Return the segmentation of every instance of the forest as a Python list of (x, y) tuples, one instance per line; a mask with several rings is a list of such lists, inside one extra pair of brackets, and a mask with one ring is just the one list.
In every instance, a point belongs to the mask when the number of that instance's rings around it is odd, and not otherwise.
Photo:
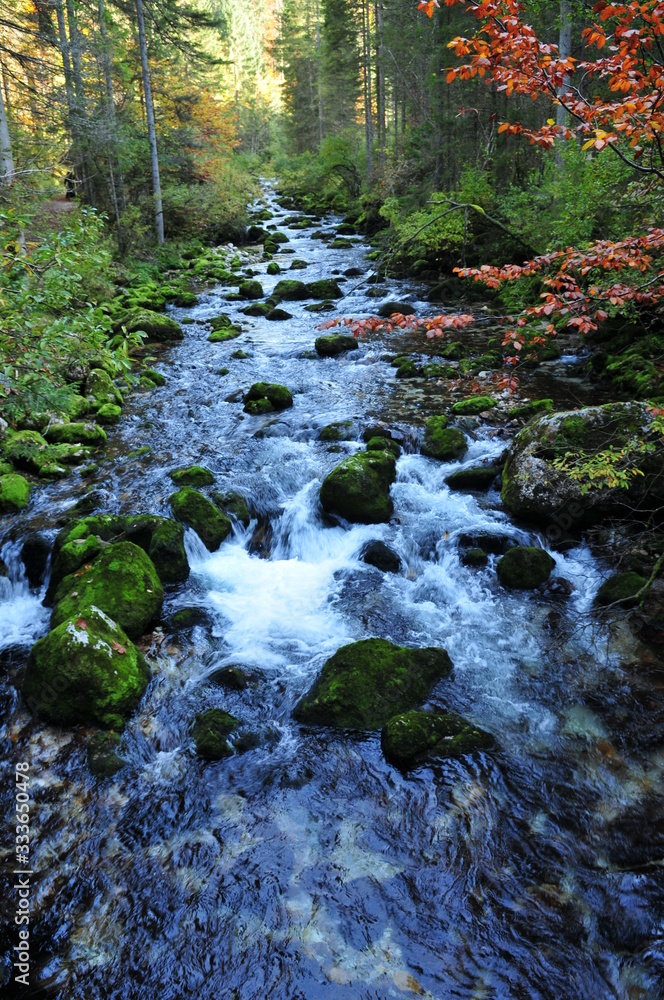
[(0, 0), (0, 796), (5, 834), (1, 845), (0, 984), (10, 997), (252, 1000), (260, 997), (382, 1000), (417, 995), (439, 1000), (656, 1000), (663, 995), (664, 846), (664, 2), (596, 0)]

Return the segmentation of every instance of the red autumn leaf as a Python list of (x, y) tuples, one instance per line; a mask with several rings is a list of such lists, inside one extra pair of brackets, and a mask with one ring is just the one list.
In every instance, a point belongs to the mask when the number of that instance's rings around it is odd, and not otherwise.
[(126, 648), (121, 645), (117, 641), (113, 640), (111, 645), (113, 649), (121, 655), (126, 653)]

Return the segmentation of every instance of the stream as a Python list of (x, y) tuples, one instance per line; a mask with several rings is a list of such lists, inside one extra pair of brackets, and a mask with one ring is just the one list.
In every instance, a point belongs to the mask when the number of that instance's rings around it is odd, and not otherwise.
[[(664, 995), (662, 677), (649, 677), (643, 652), (631, 637), (593, 617), (592, 600), (609, 571), (582, 542), (551, 553), (572, 594), (504, 591), (495, 579), (496, 554), (482, 570), (461, 564), (461, 536), (491, 536), (547, 545), (533, 528), (510, 521), (494, 489), (485, 494), (452, 492), (444, 482), (450, 471), (502, 455), (512, 433), (480, 422), (462, 462), (442, 463), (419, 454), (422, 426), (442, 393), (435, 382), (397, 380), (385, 357), (406, 349), (433, 353), (421, 333), (371, 335), (346, 356), (321, 360), (312, 349), (319, 322), (333, 316), (374, 314), (380, 304), (361, 277), (349, 277), (334, 311), (316, 317), (300, 302), (283, 303), (294, 318), (283, 323), (243, 316), (222, 285), (202, 293), (195, 308), (169, 310), (176, 320), (189, 319), (182, 342), (155, 355), (166, 386), (130, 395), (96, 472), (39, 487), (28, 510), (0, 524), (0, 555), (11, 571), (0, 583), (0, 737), (3, 747), (3, 896), (11, 894), (14, 760), (30, 762), (33, 884), (30, 988), (6, 987), (7, 995), (86, 1000), (173, 1000), (195, 996), (215, 1000), (373, 1000), (418, 996), (447, 1000), (654, 1000)], [(38, 530), (52, 540), (70, 508), (93, 486), (98, 511), (169, 514), (170, 470), (196, 463), (213, 470), (217, 490), (236, 490), (248, 498), (254, 519), (210, 554), (189, 528), (185, 537), (192, 573), (187, 584), (168, 587), (161, 624), (142, 644), (155, 676), (123, 736), (127, 766), (111, 780), (96, 781), (86, 768), (86, 731), (62, 730), (34, 722), (17, 694), (28, 648), (49, 626), (44, 590), (28, 586), (19, 552), (25, 534)], [(498, 749), (439, 761), (403, 773), (384, 761), (379, 733), (355, 734), (298, 726), (290, 713), (330, 655), (345, 643), (375, 635), (410, 646), (444, 645), (454, 664), (453, 676), (436, 687), (428, 705), (457, 712), (494, 735)], [(402, 435), (393, 494), (395, 514), (389, 524), (340, 526), (323, 515), (317, 498), (321, 480), (344, 456), (361, 449), (363, 428), (380, 419)], [(340, 220), (311, 221), (310, 229), (289, 229), (269, 185), (263, 200), (290, 241), (275, 258), (285, 269), (294, 256), (309, 262), (305, 270), (268, 277), (265, 262), (254, 267), (266, 295), (285, 276), (309, 282), (354, 268), (370, 273), (366, 242), (334, 250), (311, 234)], [(265, 733), (261, 746), (218, 763), (196, 758), (190, 730), (196, 712), (221, 706)], [(531, 390), (563, 407), (600, 399), (563, 361), (531, 373)], [(284, 383), (293, 391), (294, 408), (254, 418), (243, 413), (241, 392), (257, 381)], [(402, 559), (400, 573), (383, 573), (360, 558), (367, 541), (386, 542)], [(225, 311), (244, 328), (238, 340), (210, 344), (204, 320)], [(432, 311), (416, 281), (389, 279), (385, 298), (411, 301), (420, 315)], [(229, 692), (209, 679), (226, 665), (240, 665), (251, 677), (247, 689)], [(333, 450), (318, 438), (321, 427), (350, 420), (349, 439)], [(177, 631), (168, 622), (183, 608), (196, 608), (198, 624)], [(14, 926), (0, 928), (0, 942), (9, 968)]]

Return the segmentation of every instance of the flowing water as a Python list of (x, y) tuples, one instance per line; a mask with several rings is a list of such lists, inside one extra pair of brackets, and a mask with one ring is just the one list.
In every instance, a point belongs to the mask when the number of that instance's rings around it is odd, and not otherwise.
[[(308, 1000), (421, 996), (470, 1000), (640, 1000), (664, 995), (662, 878), (664, 778), (661, 678), (629, 639), (593, 620), (592, 599), (607, 571), (582, 543), (555, 556), (555, 574), (572, 584), (571, 596), (505, 592), (495, 582), (495, 555), (482, 571), (462, 566), (458, 543), (463, 534), (491, 534), (526, 542), (539, 536), (509, 521), (496, 494), (451, 493), (444, 482), (451, 469), (500, 455), (509, 439), (489, 426), (476, 427), (464, 463), (443, 464), (419, 455), (418, 437), (442, 390), (434, 384), (396, 382), (383, 356), (397, 345), (397, 335), (369, 339), (348, 356), (321, 361), (312, 351), (317, 319), (299, 303), (285, 303), (294, 319), (280, 323), (241, 317), (244, 335), (226, 344), (209, 344), (204, 318), (238, 309), (221, 286), (201, 295), (198, 307), (173, 313), (193, 318), (182, 343), (158, 355), (156, 365), (168, 376), (165, 388), (131, 395), (94, 481), (100, 510), (169, 513), (170, 469), (197, 462), (214, 471), (218, 487), (247, 495), (256, 517), (212, 554), (188, 531), (191, 579), (167, 593), (163, 623), (146, 641), (154, 679), (123, 737), (128, 765), (111, 780), (95, 783), (85, 766), (85, 733), (36, 725), (16, 695), (28, 646), (47, 629), (48, 612), (22, 575), (21, 538), (29, 530), (54, 531), (91, 480), (74, 476), (40, 490), (26, 514), (3, 522), (2, 556), (11, 574), (0, 582), (1, 707), (4, 713), (3, 846), (11, 863), (13, 761), (29, 760), (33, 779), (33, 865), (32, 986), (19, 995), (97, 1000), (201, 998)], [(380, 736), (301, 728), (291, 720), (292, 707), (339, 645), (372, 635), (413, 646), (441, 644), (454, 660), (454, 674), (435, 689), (429, 704), (459, 712), (495, 735), (499, 748), (400, 773), (381, 756)], [(361, 429), (379, 417), (403, 431), (404, 447), (392, 492), (396, 517), (387, 525), (341, 527), (322, 517), (317, 487), (339, 458), (360, 448)], [(221, 706), (264, 732), (263, 745), (217, 764), (195, 757), (190, 731), (195, 712)], [(311, 230), (289, 230), (290, 248), (310, 266), (291, 275), (308, 282), (357, 265), (367, 271), (364, 243), (336, 252), (311, 237)], [(290, 386), (296, 405), (282, 413), (250, 418), (243, 413), (240, 391), (262, 379)], [(361, 561), (362, 547), (375, 538), (387, 542), (403, 560), (400, 574), (385, 574)], [(374, 313), (377, 303), (354, 277), (333, 315)], [(241, 665), (252, 677), (248, 689), (230, 692), (209, 681), (215, 670)], [(324, 424), (351, 420), (351, 439), (332, 452), (317, 437)], [(551, 381), (558, 403), (592, 398), (578, 379)], [(168, 624), (175, 610), (201, 608), (200, 624), (178, 633)], [(390, 281), (389, 298), (409, 296), (423, 313), (422, 289)], [(278, 224), (285, 216), (267, 188), (266, 199)], [(8, 955), (15, 941), (11, 923), (0, 939)], [(278, 282), (257, 265), (266, 294)]]

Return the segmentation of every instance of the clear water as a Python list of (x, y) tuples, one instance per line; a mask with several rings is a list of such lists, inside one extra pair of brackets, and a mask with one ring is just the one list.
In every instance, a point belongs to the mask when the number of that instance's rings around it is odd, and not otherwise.
[[(444, 482), (451, 469), (501, 455), (507, 439), (480, 426), (462, 463), (440, 464), (417, 453), (418, 428), (435, 409), (441, 387), (395, 381), (383, 355), (404, 342), (395, 337), (369, 339), (348, 357), (324, 361), (311, 354), (318, 320), (298, 303), (287, 303), (293, 319), (282, 324), (240, 317), (246, 332), (229, 344), (208, 344), (203, 326), (187, 325), (185, 341), (157, 357), (168, 384), (155, 392), (131, 396), (94, 483), (108, 511), (169, 513), (170, 469), (197, 461), (214, 470), (220, 488), (246, 493), (257, 518), (211, 554), (188, 532), (191, 579), (167, 594), (163, 625), (144, 641), (155, 676), (125, 735), (128, 766), (111, 781), (95, 784), (85, 767), (85, 731), (61, 731), (34, 723), (16, 694), (29, 644), (47, 629), (48, 614), (21, 574), (20, 537), (35, 526), (50, 532), (87, 485), (75, 478), (43, 488), (25, 516), (3, 522), (9, 579), (0, 579), (0, 612), (6, 845), (12, 836), (10, 765), (29, 760), (34, 780), (33, 996), (65, 998), (334, 998), (432, 997), (471, 1000), (638, 1000), (663, 996), (661, 859), (664, 849), (661, 681), (628, 637), (610, 635), (592, 616), (592, 599), (606, 571), (583, 545), (556, 557), (556, 574), (574, 586), (569, 599), (505, 592), (495, 582), (495, 558), (480, 572), (460, 564), (459, 535), (488, 532), (529, 542), (538, 536), (508, 521), (495, 491), (481, 497), (449, 491)], [(404, 775), (384, 762), (378, 735), (299, 728), (291, 719), (292, 707), (339, 645), (370, 635), (412, 645), (445, 645), (455, 665), (453, 676), (436, 687), (430, 705), (456, 710), (496, 735), (498, 751), (435, 763)], [(362, 426), (381, 416), (399, 425), (407, 441), (392, 491), (396, 514), (390, 525), (335, 527), (320, 515), (317, 487), (340, 457), (357, 449)], [(270, 735), (260, 748), (218, 763), (204, 763), (195, 757), (189, 728), (197, 710), (220, 706)], [(291, 248), (311, 265), (291, 275), (307, 282), (356, 265), (367, 269), (364, 244), (334, 252), (310, 237), (312, 230), (289, 231)], [(293, 410), (256, 419), (243, 414), (239, 392), (260, 379), (286, 383), (296, 396)], [(362, 545), (373, 539), (385, 540), (402, 558), (401, 574), (383, 574), (361, 561)], [(369, 314), (377, 308), (361, 279), (349, 279), (337, 314)], [(247, 690), (233, 693), (210, 684), (209, 675), (225, 664), (241, 665), (253, 678)], [(196, 308), (173, 313), (198, 319), (237, 309), (220, 287), (204, 294)], [(349, 418), (357, 437), (333, 454), (317, 438), (322, 425)], [(209, 624), (175, 636), (167, 623), (174, 610), (193, 605), (207, 610)], [(390, 298), (409, 296), (424, 311), (418, 287), (390, 281)], [(15, 942), (10, 922), (0, 932), (5, 954)], [(258, 266), (266, 294), (278, 282)], [(12, 898), (7, 856), (2, 894)], [(277, 222), (285, 217), (266, 191)], [(239, 346), (251, 357), (230, 359)], [(128, 457), (145, 445), (149, 455)]]

